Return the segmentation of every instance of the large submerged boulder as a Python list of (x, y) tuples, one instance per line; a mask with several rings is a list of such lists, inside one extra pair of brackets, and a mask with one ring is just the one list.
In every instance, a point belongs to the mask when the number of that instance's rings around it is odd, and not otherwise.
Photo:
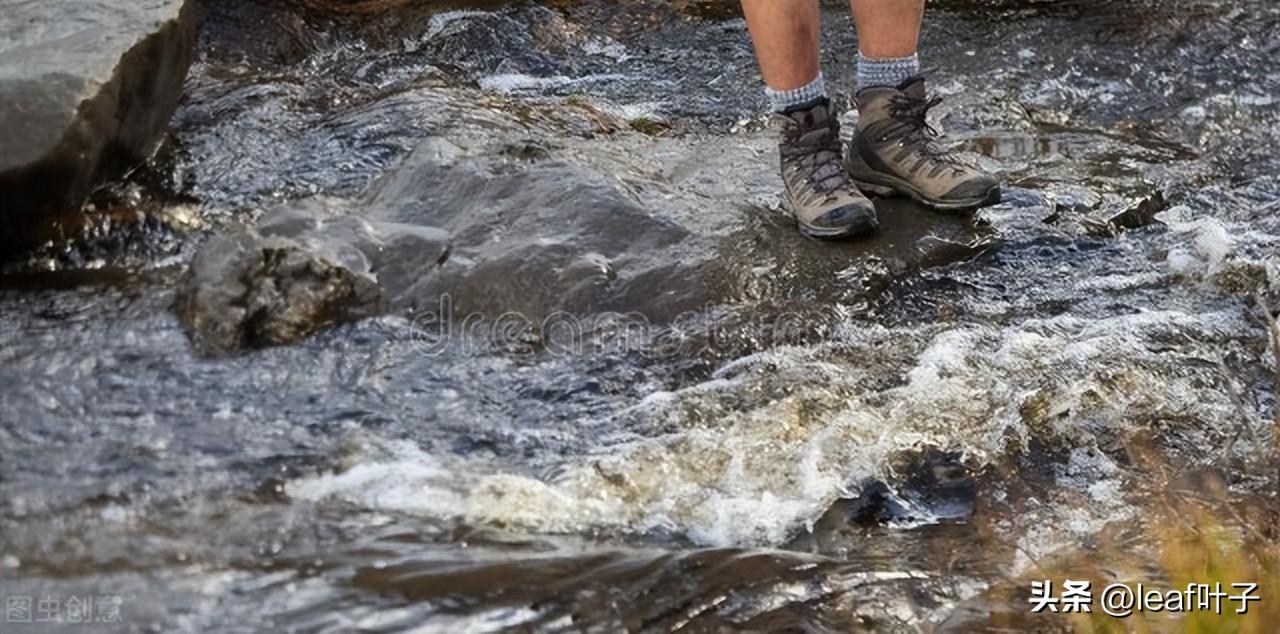
[[(881, 201), (884, 224), (876, 240), (817, 244), (800, 237), (790, 219), (765, 209), (734, 207), (735, 191), (676, 201), (630, 187), (607, 168), (548, 158), (530, 163), (503, 160), (503, 155), (474, 154), (442, 138), (430, 137), (358, 199), (320, 197), (289, 202), (266, 212), (258, 224), (206, 242), (194, 259), (179, 292), (178, 312), (200, 352), (218, 354), (256, 347), (294, 343), (326, 327), (390, 311), (425, 325), (539, 325), (573, 323), (589, 327), (598, 319), (625, 316), (630, 322), (666, 326), (730, 302), (775, 298), (798, 312), (830, 308), (833, 303), (854, 304), (879, 293), (902, 273), (974, 257), (991, 245), (967, 218), (936, 215), (904, 201)], [(693, 160), (687, 179), (719, 188), (719, 176), (734, 168), (764, 179), (776, 169), (767, 158), (733, 161)]]
[(494, 320), (517, 315), (534, 324), (558, 313), (585, 316), (608, 311), (627, 312), (660, 322), (708, 303), (715, 269), (714, 250), (678, 226), (646, 212), (612, 188), (593, 180), (587, 173), (563, 166), (506, 174), (486, 174), (465, 168), (433, 168), (410, 161), (370, 198), (363, 201), (317, 198), (287, 203), (265, 213), (258, 225), (212, 238), (198, 251), (178, 289), (175, 308), (199, 353), (216, 356), (244, 349), (294, 343), (328, 327), (390, 311), (443, 318)]
[(439, 227), (451, 233), (451, 255), (446, 265), (429, 275), (413, 274), (400, 279), (383, 274), (382, 280), (396, 304), (412, 312), (438, 309), (446, 295), (457, 316), (492, 318), (515, 314), (536, 323), (561, 313), (583, 316), (609, 312), (632, 313), (658, 324), (714, 303), (723, 277), (715, 242), (694, 232), (658, 209), (644, 206), (607, 175), (582, 166), (554, 161), (513, 169), (464, 161), (442, 166), (436, 145), (429, 140), (373, 188), (364, 204), (370, 217), (391, 222)]
[(7, 3), (0, 15), (0, 200), (0, 253), (9, 253), (16, 245), (59, 236), (68, 212), (77, 209), (95, 185), (118, 176), (150, 154), (161, 139), (182, 92), (185, 76), (192, 62), (197, 34), (193, 4), (187, 0), (42, 0), (38, 2)]

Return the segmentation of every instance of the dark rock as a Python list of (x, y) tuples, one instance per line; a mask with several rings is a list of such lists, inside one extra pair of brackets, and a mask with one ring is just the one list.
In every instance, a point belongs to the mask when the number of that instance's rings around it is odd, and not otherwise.
[[(619, 315), (661, 327), (726, 301), (784, 298), (796, 306), (862, 305), (904, 273), (972, 258), (993, 246), (991, 239), (968, 218), (935, 214), (904, 201), (880, 201), (884, 225), (876, 240), (816, 245), (798, 235), (790, 218), (768, 211), (719, 206), (700, 209), (702, 218), (683, 216), (650, 197), (647, 202), (599, 170), (557, 161), (555, 154), (531, 165), (489, 161), (441, 138), (427, 138), (404, 162), (377, 182), (363, 200), (316, 199), (288, 204), (271, 212), (247, 238), (227, 238), (207, 245), (194, 263), (184, 296), (212, 298), (179, 308), (199, 348), (226, 351), (248, 346), (291, 342), (332, 323), (388, 310), (421, 318), (438, 318), (456, 323), (521, 323), (536, 331), (538, 323)], [(274, 291), (298, 271), (262, 265), (278, 247), (272, 240), (286, 240), (291, 248), (342, 268), (377, 289), (378, 303), (341, 285), (292, 295)], [(259, 286), (268, 290), (268, 323), (285, 322), (282, 334), (262, 335), (262, 319), (245, 312)], [(694, 228), (713, 213), (719, 220)]]
[(59, 236), (66, 221), (96, 184), (118, 176), (147, 157), (161, 139), (182, 92), (185, 75), (193, 59), (196, 36), (194, 14), (187, 0), (91, 1), (51, 0), (10, 4), (0, 19), (0, 192), (5, 204), (0, 216), (0, 247), (11, 254), (14, 246)]
[(396, 10), (411, 2), (411, 0), (289, 0), (293, 3), (304, 8), (328, 13), (362, 15), (373, 14)]
[(391, 225), (375, 226), (354, 217), (334, 217), (325, 201), (312, 201), (272, 211), (256, 229), (248, 229), (212, 239), (196, 255), (176, 294), (175, 309), (199, 351), (206, 355), (227, 354), (241, 349), (293, 343), (333, 325), (373, 316), (383, 311), (386, 305), (376, 277), (380, 266), (427, 267), (442, 259), (447, 247), (447, 236), (436, 230)]
[(567, 72), (554, 53), (563, 53), (563, 46), (574, 37), (558, 13), (535, 4), (506, 11), (477, 14), (464, 19), (457, 19), (446, 14), (434, 17), (422, 44), (435, 58), (450, 60), (450, 65), (475, 80), (493, 74), (526, 74), (539, 77), (552, 77)]
[(1151, 196), (1141, 201), (1136, 205), (1122, 212), (1111, 217), (1107, 222), (1118, 232), (1124, 229), (1136, 229), (1150, 225), (1156, 222), (1156, 215), (1169, 207), (1162, 192), (1158, 191)]
[(658, 323), (706, 306), (714, 298), (722, 271), (714, 243), (660, 214), (650, 211), (590, 170), (563, 164), (539, 164), (520, 172), (495, 174), (468, 163), (442, 167), (428, 152), (419, 151), (375, 189), (369, 203), (370, 211), (393, 221), (443, 227), (453, 236), (451, 259), (436, 273), (396, 281), (386, 276), (381, 280), (396, 305), (411, 309), (436, 309), (447, 294), (453, 309), (461, 314), (494, 318), (513, 312), (536, 323), (557, 312), (580, 316), (603, 312), (628, 312)]
[(207, 353), (224, 353), (243, 348), (294, 342), (330, 325), (391, 310), (415, 314), (490, 320), (516, 315), (532, 325), (561, 313), (579, 317), (620, 311), (661, 324), (712, 302), (724, 265), (711, 241), (649, 211), (588, 170), (562, 165), (537, 166), (518, 173), (494, 174), (468, 164), (442, 164), (438, 145), (428, 142), (363, 201), (315, 199), (285, 205), (268, 213), (257, 227), (212, 240), (196, 256), (178, 294), (177, 310), (198, 349)]

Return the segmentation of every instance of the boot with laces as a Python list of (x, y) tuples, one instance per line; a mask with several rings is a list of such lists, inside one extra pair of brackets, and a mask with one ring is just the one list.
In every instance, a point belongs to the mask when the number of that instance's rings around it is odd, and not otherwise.
[(964, 210), (993, 205), (1000, 201), (1000, 185), (993, 176), (963, 162), (936, 141), (937, 133), (927, 122), (928, 110), (940, 103), (940, 98), (928, 99), (924, 78), (916, 75), (896, 87), (875, 86), (860, 91), (856, 98), (860, 116), (858, 129), (848, 149), (846, 168), (858, 187), (870, 193), (906, 195), (930, 207), (945, 210)]
[(876, 229), (878, 224), (873, 203), (860, 192), (850, 179), (843, 166), (839, 123), (831, 113), (829, 100), (821, 99), (810, 107), (781, 114), (784, 126), (779, 147), (786, 205), (797, 221), (801, 232), (814, 238), (835, 239), (866, 235)]

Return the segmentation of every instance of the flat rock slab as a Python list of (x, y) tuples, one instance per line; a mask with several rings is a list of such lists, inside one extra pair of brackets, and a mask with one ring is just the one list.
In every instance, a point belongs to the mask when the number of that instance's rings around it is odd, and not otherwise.
[[(932, 213), (904, 200), (878, 201), (884, 227), (873, 240), (822, 243), (800, 237), (791, 219), (765, 209), (706, 204), (703, 214), (717, 213), (733, 229), (720, 234), (699, 233), (671, 216), (672, 203), (651, 198), (648, 205), (619, 186), (614, 175), (565, 161), (547, 160), (517, 167), (467, 155), (458, 145), (430, 137), (359, 199), (320, 197), (289, 202), (267, 211), (257, 225), (214, 238), (200, 248), (178, 290), (176, 311), (200, 354), (229, 354), (246, 349), (295, 343), (330, 326), (393, 311), (426, 324), (591, 324), (596, 317), (625, 315), (630, 322), (666, 326), (711, 307), (771, 297), (782, 301), (792, 313), (865, 303), (902, 274), (973, 257), (992, 245), (967, 217)], [(767, 159), (738, 161), (738, 170), (764, 178), (776, 168)], [(692, 181), (717, 183), (718, 167), (687, 169)]]
[(59, 236), (76, 210), (94, 186), (116, 176), (147, 157), (162, 137), (183, 90), (184, 79), (193, 59), (196, 36), (195, 11), (188, 0), (43, 0), (39, 2), (5, 2), (0, 17), (0, 197), (0, 245), (6, 254), (19, 245)]
[(446, 168), (410, 159), (371, 199), (360, 201), (320, 198), (291, 202), (268, 211), (255, 227), (237, 230), (203, 244), (178, 288), (175, 309), (199, 353), (213, 357), (246, 349), (294, 343), (327, 327), (391, 311), (466, 322), (518, 317), (523, 323), (538, 324), (554, 315), (585, 316), (621, 310), (659, 323), (708, 303), (717, 268), (714, 249), (674, 223), (655, 217), (585, 171), (560, 165), (509, 174), (488, 174), (464, 167)]

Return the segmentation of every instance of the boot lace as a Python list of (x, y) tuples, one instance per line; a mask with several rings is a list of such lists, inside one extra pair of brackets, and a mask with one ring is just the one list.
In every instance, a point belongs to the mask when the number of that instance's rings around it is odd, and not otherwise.
[(847, 185), (847, 175), (842, 163), (842, 152), (837, 129), (833, 126), (829, 128), (813, 130), (797, 135), (781, 149), (783, 156), (797, 165), (817, 193), (828, 198), (833, 197)]
[(935, 141), (941, 133), (928, 122), (928, 112), (944, 100), (940, 97), (921, 99), (896, 94), (889, 102), (890, 116), (901, 125), (884, 138), (898, 138), (908, 147), (919, 152), (933, 161), (958, 166), (964, 165), (957, 157)]

